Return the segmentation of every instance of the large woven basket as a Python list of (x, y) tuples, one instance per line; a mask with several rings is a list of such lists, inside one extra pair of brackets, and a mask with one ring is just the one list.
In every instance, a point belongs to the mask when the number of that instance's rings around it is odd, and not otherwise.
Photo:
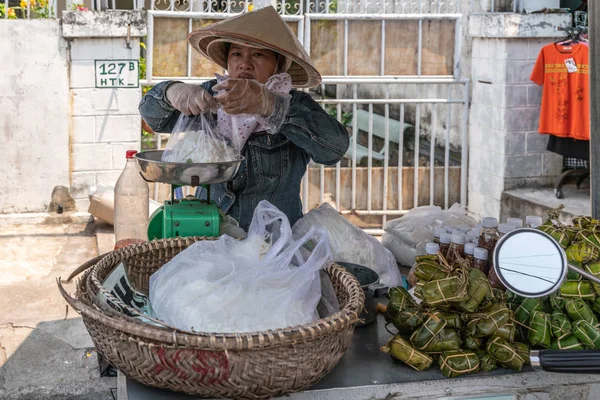
[(97, 301), (98, 292), (103, 290), (100, 283), (121, 261), (125, 261), (129, 279), (136, 289), (147, 294), (150, 275), (194, 241), (211, 239), (194, 237), (157, 240), (138, 245), (129, 246), (92, 259), (76, 270), (69, 279), (87, 270), (78, 282), (76, 296), (72, 298), (58, 281), (59, 289), (68, 303), (82, 314), (83, 320), (99, 353), (129, 377), (147, 385), (200, 396), (257, 399), (268, 398), (305, 389), (315, 383), (332, 370), (350, 344), (356, 322), (364, 301), (364, 295), (358, 281), (342, 267), (334, 264), (326, 268), (341, 306), (340, 312), (310, 324), (278, 330), (244, 334), (194, 333), (144, 323)]

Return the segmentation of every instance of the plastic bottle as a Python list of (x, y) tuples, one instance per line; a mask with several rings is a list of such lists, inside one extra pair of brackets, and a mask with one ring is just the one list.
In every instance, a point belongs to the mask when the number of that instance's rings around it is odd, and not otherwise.
[(443, 233), (440, 237), (440, 253), (445, 257), (447, 256), (448, 250), (450, 246), (452, 235), (449, 233)]
[(493, 217), (484, 217), (482, 220), (483, 231), (481, 232), (478, 243), (478, 247), (485, 248), (488, 252), (488, 265), (492, 265), (492, 257), (493, 251), (498, 240), (500, 236), (497, 229), (498, 225), (497, 219)]
[(532, 215), (526, 217), (526, 225), (527, 227), (536, 228), (541, 225), (542, 225), (543, 221), (541, 217), (539, 216)]
[(446, 258), (449, 264), (451, 265), (458, 259), (463, 257), (464, 248), (465, 244), (466, 237), (457, 228), (451, 236), (451, 241), (450, 245), (448, 249)]
[(456, 225), (447, 225), (445, 228), (447, 233), (448, 233), (452, 234), (455, 229), (457, 229)]
[(474, 263), (474, 251), (476, 247), (476, 244), (471, 242), (466, 242), (464, 248), (464, 259), (468, 261), (469, 263), (469, 268), (472, 268)]
[(508, 218), (506, 222), (506, 223), (515, 227), (516, 228), (522, 228), (524, 224), (523, 225), (523, 220), (520, 218)]
[(442, 234), (446, 232), (444, 228), (439, 227), (434, 229), (434, 243), (439, 244), (440, 242), (440, 237)]
[(499, 236), (501, 237), (507, 233), (517, 228), (513, 225), (506, 223), (504, 224), (499, 224), (497, 229), (498, 231)]
[(426, 254), (431, 255), (435, 255), (439, 252), (440, 248), (439, 244), (438, 243), (430, 242), (426, 244)]
[(115, 205), (114, 216), (114, 229), (116, 242), (125, 239), (136, 239), (147, 240), (147, 231), (149, 215), (149, 189), (146, 181), (142, 178), (136, 165), (136, 161), (133, 157), (138, 151), (129, 149), (126, 153), (126, 164), (124, 169), (117, 181), (114, 190), (114, 201)]
[(466, 243), (473, 243), (477, 244), (478, 242), (479, 237), (480, 233), (478, 231), (470, 230), (466, 235)]
[(471, 227), (469, 225), (465, 224), (460, 224), (462, 225), (458, 225), (457, 228), (458, 230), (466, 234), (467, 233), (471, 230)]
[(485, 248), (476, 247), (474, 250), (474, 257), (473, 268), (477, 268), (483, 272), (487, 277), (488, 273), (488, 252)]

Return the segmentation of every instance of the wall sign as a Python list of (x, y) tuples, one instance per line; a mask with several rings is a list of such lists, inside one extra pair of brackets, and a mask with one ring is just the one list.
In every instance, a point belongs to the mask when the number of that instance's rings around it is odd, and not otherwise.
[(95, 60), (95, 82), (96, 88), (139, 88), (139, 60)]

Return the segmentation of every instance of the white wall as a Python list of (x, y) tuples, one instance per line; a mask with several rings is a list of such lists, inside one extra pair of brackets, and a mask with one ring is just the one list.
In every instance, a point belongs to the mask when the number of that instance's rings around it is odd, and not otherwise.
[(0, 70), (3, 76), (0, 80), (0, 146), (2, 155), (0, 165), (0, 213), (15, 212), (32, 212), (45, 210), (50, 201), (53, 188), (58, 185), (69, 186), (69, 86), (66, 41), (61, 38), (58, 21), (54, 20), (2, 20), (0, 22), (0, 37), (2, 41), (2, 50), (0, 54)]

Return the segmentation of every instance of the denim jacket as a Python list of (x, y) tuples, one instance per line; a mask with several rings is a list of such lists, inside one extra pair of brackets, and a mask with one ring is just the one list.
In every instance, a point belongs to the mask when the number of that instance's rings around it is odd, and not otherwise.
[[(311, 158), (316, 163), (331, 165), (337, 163), (349, 148), (349, 137), (345, 128), (336, 120), (330, 116), (305, 92), (293, 90), (289, 112), (279, 131), (275, 134), (255, 133), (248, 139), (242, 153), (245, 159), (242, 163), (238, 173), (232, 181), (211, 186), (211, 200), (215, 201), (220, 210), (236, 219), (243, 229), (247, 231), (255, 209), (261, 200), (266, 200), (273, 204), (286, 214), (291, 225), (303, 216), (300, 194), (301, 181)], [(158, 83), (143, 98), (139, 107), (140, 113), (144, 120), (155, 132), (170, 133), (181, 113), (172, 107), (165, 96), (166, 88), (172, 81)], [(204, 82), (203, 87), (211, 93), (216, 80)], [(195, 193), (197, 197), (206, 199), (206, 190), (201, 188)]]

